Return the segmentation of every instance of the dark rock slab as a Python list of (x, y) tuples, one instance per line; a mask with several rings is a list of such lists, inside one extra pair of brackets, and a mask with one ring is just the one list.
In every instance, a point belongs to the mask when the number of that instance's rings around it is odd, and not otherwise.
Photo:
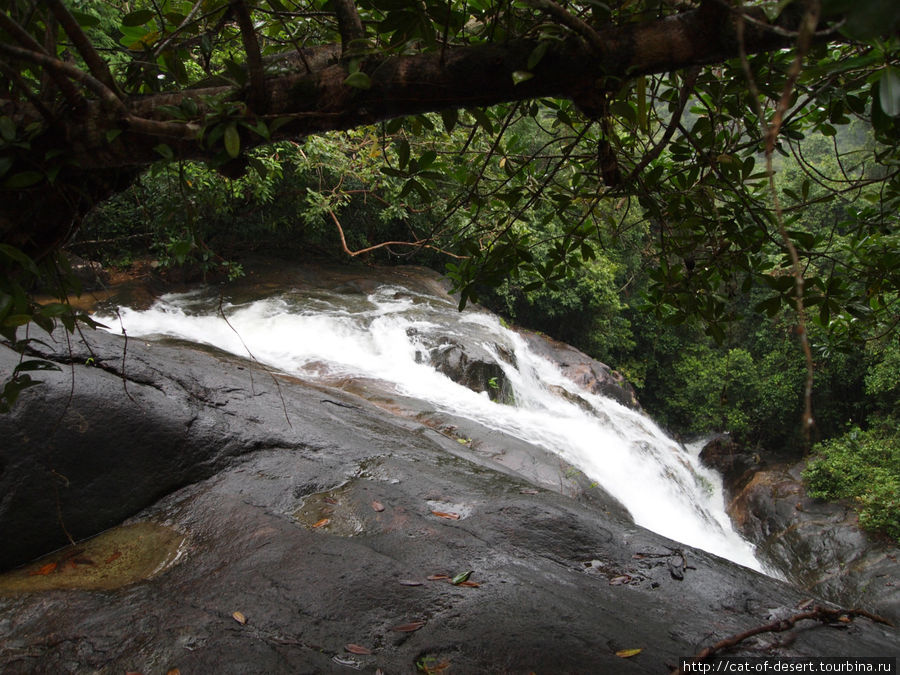
[(801, 587), (847, 606), (863, 606), (900, 623), (900, 549), (888, 538), (870, 534), (860, 528), (856, 512), (848, 505), (809, 498), (801, 478), (805, 462), (795, 464), (781, 464), (753, 473), (734, 494), (728, 507), (729, 514), (740, 532), (757, 546), (757, 555), (784, 573), (789, 580)]
[(532, 350), (556, 364), (567, 377), (592, 393), (612, 398), (623, 405), (636, 409), (640, 409), (634, 390), (621, 373), (613, 370), (608, 366), (588, 356), (576, 348), (543, 335), (531, 331), (521, 330), (519, 332)]
[[(68, 371), (31, 391), (0, 433), (16, 439), (15, 449), (3, 448), (3, 542), (25, 542), (27, 530), (57, 527), (52, 467), (69, 481), (58, 485), (63, 516), (70, 530), (87, 531), (142, 502), (147, 506), (131, 522), (158, 522), (185, 534), (189, 543), (179, 563), (151, 579), (114, 590), (60, 590), (0, 597), (0, 669), (4, 673), (163, 673), (175, 667), (184, 673), (323, 673), (359, 669), (363, 672), (413, 673), (417, 664), (449, 663), (453, 673), (667, 672), (681, 658), (725, 637), (800, 611), (807, 592), (640, 529), (612, 505), (573, 498), (535, 485), (471, 447), (409, 417), (399, 417), (344, 391), (319, 389), (284, 377), (275, 381), (239, 359), (168, 345), (129, 341), (125, 392), (120, 369), (123, 340), (113, 336), (90, 336), (97, 367), (75, 365), (76, 393), (71, 399)], [(861, 618), (837, 628), (807, 621), (788, 633), (764, 634), (740, 644), (736, 653), (799, 655), (885, 655), (897, 647), (897, 630)], [(470, 571), (471, 587), (427, 578)], [(614, 652), (635, 647), (644, 651), (625, 661)], [(65, 358), (80, 362), (89, 355), (81, 346)], [(363, 645), (372, 655), (349, 654), (347, 644)], [(44, 475), (44, 493), (28, 484)]]

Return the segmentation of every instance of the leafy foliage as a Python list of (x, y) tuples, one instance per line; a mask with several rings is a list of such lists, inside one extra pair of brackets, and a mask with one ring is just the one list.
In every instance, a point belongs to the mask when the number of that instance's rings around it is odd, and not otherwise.
[(865, 431), (855, 427), (842, 436), (821, 444), (816, 449), (816, 454), (804, 473), (804, 477), (808, 482), (811, 496), (828, 499), (851, 499), (859, 512), (860, 524), (869, 529), (879, 530), (900, 541), (900, 438), (897, 433), (895, 421), (891, 420), (878, 427)]

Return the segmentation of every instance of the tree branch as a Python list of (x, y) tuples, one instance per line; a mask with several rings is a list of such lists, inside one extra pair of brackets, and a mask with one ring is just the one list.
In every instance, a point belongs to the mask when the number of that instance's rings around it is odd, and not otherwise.
[(335, 7), (342, 44), (342, 56), (346, 55), (349, 49), (353, 49), (353, 42), (360, 42), (365, 40), (365, 30), (353, 0), (332, 0)]
[(68, 9), (58, 0), (45, 0), (51, 11), (75, 46), (77, 50), (84, 60), (93, 76), (118, 97), (120, 93), (105, 61), (101, 58)]
[(249, 102), (251, 110), (257, 113), (265, 113), (268, 107), (268, 96), (260, 49), (250, 13), (244, 0), (231, 0), (231, 6), (239, 26), (243, 45), (247, 58), (249, 78)]
[[(17, 40), (22, 47), (33, 52), (49, 56), (43, 46), (35, 40), (20, 26), (7, 15), (4, 11), (0, 11), (0, 27)], [(84, 99), (80, 92), (74, 87), (70, 81), (57, 70), (50, 70), (50, 74), (69, 103), (77, 108), (84, 103)]]
[(598, 32), (586, 22), (570, 13), (564, 8), (558, 4), (553, 0), (528, 0), (532, 6), (545, 12), (558, 21), (583, 37), (598, 51), (602, 53), (606, 49), (603, 40)]
[[(779, 619), (763, 625), (755, 627), (738, 634), (730, 636), (709, 647), (703, 649), (691, 658), (689, 662), (698, 663), (709, 659), (719, 652), (737, 645), (747, 639), (756, 635), (768, 632), (782, 632), (792, 629), (799, 621), (812, 620), (823, 622), (844, 621), (848, 622), (856, 617), (865, 617), (876, 623), (892, 626), (891, 622), (884, 618), (861, 609), (846, 610), (842, 609), (832, 609), (816, 606), (809, 611), (796, 614), (785, 619)], [(671, 675), (682, 675), (682, 668), (672, 671)]]
[[(124, 103), (103, 83), (74, 65), (47, 55), (39, 45), (37, 51), (0, 43), (0, 52), (4, 52), (16, 58), (36, 64), (46, 68), (52, 73), (63, 75), (62, 80), (70, 84), (66, 78), (70, 78), (80, 82), (87, 88), (94, 92), (106, 103), (123, 113), (127, 112)], [(80, 102), (85, 102), (82, 96), (76, 91)], [(1, 11), (0, 16), (4, 16)]]

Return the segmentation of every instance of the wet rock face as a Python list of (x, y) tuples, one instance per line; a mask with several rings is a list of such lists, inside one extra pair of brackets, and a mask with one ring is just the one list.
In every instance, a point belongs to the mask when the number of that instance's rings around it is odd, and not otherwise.
[(900, 549), (890, 541), (867, 533), (860, 528), (855, 512), (850, 506), (813, 499), (807, 495), (801, 477), (805, 463), (783, 464), (763, 468), (760, 457), (725, 439), (716, 439), (701, 452), (701, 459), (722, 471), (729, 500), (728, 511), (739, 532), (757, 545), (757, 554), (798, 586), (847, 606), (863, 606), (895, 621), (900, 620)]
[(595, 394), (609, 397), (630, 408), (640, 409), (634, 390), (621, 374), (602, 363), (591, 358), (577, 349), (568, 345), (529, 331), (518, 331), (534, 351), (556, 364), (567, 377), (585, 389)]
[(759, 471), (764, 467), (764, 462), (760, 454), (743, 447), (725, 435), (712, 439), (701, 449), (700, 458), (705, 465), (715, 469), (721, 474), (724, 484), (729, 495), (733, 496)]
[[(477, 392), (486, 392), (491, 399), (498, 402), (511, 402), (513, 397), (512, 389), (501, 367), (487, 350), (476, 345), (465, 345), (451, 338), (442, 338), (436, 346), (429, 350), (429, 362), (439, 371), (455, 382)], [(497, 345), (498, 353), (510, 363), (514, 362), (514, 356)]]
[[(125, 587), (97, 590), (74, 583), (65, 590), (0, 592), (0, 671), (11, 674), (107, 672), (326, 673), (354, 667), (366, 672), (408, 673), (447, 662), (452, 672), (661, 673), (706, 645), (803, 610), (808, 593), (637, 527), (611, 497), (594, 488), (550, 489), (563, 481), (547, 452), (445, 413), (424, 425), (414, 414), (389, 413), (410, 403), (383, 395), (378, 405), (343, 390), (311, 386), (288, 377), (275, 380), (256, 366), (214, 351), (130, 339), (123, 371), (124, 340), (116, 335), (88, 334), (91, 348), (60, 342), (55, 354), (64, 371), (44, 375), (45, 385), (25, 392), (13, 415), (0, 418), (0, 517), (3, 564), (7, 567), (66, 543), (59, 519), (77, 539), (117, 524), (172, 533), (180, 556)], [(808, 621), (786, 634), (763, 634), (740, 644), (733, 654), (878, 655), (894, 653), (898, 630), (857, 618), (839, 630)], [(54, 561), (95, 568), (99, 577), (127, 558), (125, 549), (89, 549)], [(22, 579), (57, 574), (42, 564), (15, 572)], [(0, 373), (16, 357), (0, 348)], [(637, 647), (641, 653), (625, 661), (615, 652)], [(446, 579), (470, 571), (467, 586)], [(372, 654), (347, 649), (357, 644)]]

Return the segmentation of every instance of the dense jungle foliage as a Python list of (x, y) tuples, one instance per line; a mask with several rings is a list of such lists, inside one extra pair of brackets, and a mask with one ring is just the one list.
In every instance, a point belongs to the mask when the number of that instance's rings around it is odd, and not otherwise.
[(241, 256), (256, 253), (426, 264), (447, 273), (464, 303), (479, 300), (515, 322), (563, 339), (627, 374), (647, 411), (681, 436), (727, 431), (745, 444), (792, 456), (816, 452), (807, 474), (817, 495), (857, 499), (865, 523), (896, 535), (900, 509), (898, 462), (900, 231), (900, 7), (890, 0), (694, 1), (587, 2), (459, 0), (196, 0), (12, 0), (0, 16), (0, 338), (24, 356), (14, 373), (3, 373), (0, 408), (8, 407), (47, 362), (31, 359), (19, 326), (90, 323), (90, 319), (61, 302), (38, 304), (31, 295), (36, 281), (69, 279), (54, 253), (59, 247), (106, 265), (125, 265), (141, 257), (207, 280), (241, 274)]

